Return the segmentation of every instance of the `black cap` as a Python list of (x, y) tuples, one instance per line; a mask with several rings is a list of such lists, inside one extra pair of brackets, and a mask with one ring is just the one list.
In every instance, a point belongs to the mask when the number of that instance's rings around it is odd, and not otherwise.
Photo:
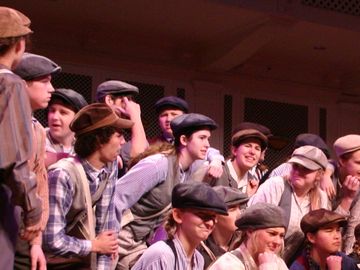
[(187, 114), (184, 114), (176, 117), (171, 121), (170, 125), (174, 135), (174, 137), (178, 137), (180, 135), (184, 134), (189, 131), (193, 131), (197, 130), (206, 129), (213, 130), (217, 128), (217, 124), (210, 118), (204, 115), (195, 113), (191, 113)]
[(164, 110), (167, 109), (178, 109), (184, 112), (184, 113), (188, 113), (188, 111), (189, 111), (187, 102), (183, 99), (175, 96), (167, 96), (160, 99), (155, 103), (155, 107), (156, 111), (158, 114)]
[(302, 133), (304, 134), (299, 134), (296, 138), (294, 145), (294, 147), (295, 149), (300, 147), (308, 145), (316, 147), (322, 150), (323, 152), (326, 156), (328, 159), (330, 156), (330, 151), (328, 147), (321, 137), (315, 134), (309, 133)]
[(227, 207), (225, 203), (209, 185), (205, 183), (191, 181), (186, 183), (181, 183), (177, 185), (173, 188), (172, 195), (172, 208), (186, 208), (213, 211), (219, 214), (224, 215), (228, 215), (227, 211)]
[(30, 53), (24, 53), (19, 63), (13, 72), (26, 81), (30, 81), (40, 77), (53, 74), (61, 71), (61, 67), (51, 60), (43, 56), (38, 55)]
[(240, 191), (239, 189), (227, 186), (214, 186), (213, 188), (218, 195), (225, 203), (228, 207), (234, 206), (238, 205), (246, 207), (246, 203), (248, 202), (249, 198), (246, 194)]
[(131, 95), (135, 96), (139, 93), (139, 89), (135, 86), (121, 81), (114, 80), (110, 80), (102, 83), (97, 87), (96, 97), (96, 101), (100, 100), (107, 95), (111, 94), (116, 95)]
[(88, 104), (84, 97), (82, 95), (75, 91), (71, 89), (60, 88), (55, 90), (56, 91), (52, 93), (51, 101), (50, 99), (50, 104), (56, 99), (60, 99), (75, 109), (75, 112), (77, 112), (82, 108)]

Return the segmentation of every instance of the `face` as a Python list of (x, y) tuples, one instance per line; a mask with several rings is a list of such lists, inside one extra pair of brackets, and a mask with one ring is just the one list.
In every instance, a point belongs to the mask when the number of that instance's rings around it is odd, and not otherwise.
[(73, 132), (71, 131), (69, 127), (71, 122), (74, 118), (75, 114), (75, 112), (66, 106), (65, 106), (60, 103), (54, 102), (49, 106), (48, 117), (48, 125), (50, 129), (50, 133), (53, 138), (61, 142), (61, 141), (65, 139), (73, 136)]
[(341, 170), (343, 170), (345, 175), (349, 175), (359, 177), (360, 179), (360, 150), (353, 152), (348, 159), (345, 160), (343, 159), (340, 160), (340, 164)]
[(223, 232), (234, 233), (237, 229), (235, 222), (241, 215), (241, 210), (239, 205), (235, 206), (228, 208), (228, 216), (219, 215), (218, 217), (218, 221), (216, 226), (216, 230)]
[(340, 250), (341, 246), (341, 241), (342, 241), (340, 228), (338, 224), (333, 224), (328, 226), (327, 226), (320, 229), (315, 233), (308, 233), (307, 236), (308, 240), (311, 242), (313, 249), (316, 249), (321, 252), (326, 253), (334, 253)]
[(111, 95), (108, 95), (109, 98), (104, 100), (106, 101), (106, 103), (110, 106), (120, 107), (121, 108), (125, 108), (124, 98), (126, 97), (130, 102), (131, 100), (132, 102), (133, 98), (131, 95), (117, 96), (112, 97)]
[(234, 161), (241, 170), (247, 171), (253, 167), (258, 163), (261, 156), (261, 149), (260, 142), (256, 139), (254, 139), (250, 138), (241, 143), (237, 148), (233, 148), (232, 151), (233, 156), (235, 157)]
[(184, 112), (180, 110), (176, 109), (169, 109), (162, 111), (159, 115), (158, 120), (160, 128), (162, 132), (165, 136), (172, 136), (172, 131), (170, 126), (170, 122), (176, 117), (183, 114)]
[(255, 231), (249, 232), (247, 232), (249, 237), (248, 241), (252, 241), (252, 249), (256, 251), (256, 255), (265, 252), (272, 252), (278, 254), (281, 250), (283, 246), (285, 233), (285, 229), (282, 227), (274, 227), (276, 228), (272, 228), (260, 229)]
[(55, 91), (51, 83), (51, 77), (49, 74), (48, 76), (44, 76), (35, 80), (27, 82), (27, 90), (30, 100), (31, 106), (33, 111), (46, 108), (51, 98), (51, 94)]
[(201, 159), (205, 159), (207, 151), (210, 146), (209, 139), (212, 133), (208, 130), (200, 130), (195, 132), (188, 138), (183, 135), (182, 136), (182, 144), (185, 145), (187, 151), (192, 159), (193, 160)]
[(100, 158), (101, 161), (105, 164), (108, 162), (112, 162), (116, 160), (119, 154), (121, 147), (125, 142), (124, 138), (122, 134), (118, 132), (115, 132), (115, 133), (111, 135), (110, 140), (106, 144), (102, 144), (99, 150)]
[(316, 170), (315, 171), (311, 170), (308, 169), (299, 164), (295, 163), (293, 163), (292, 168), (292, 170), (290, 174), (290, 180), (296, 192), (297, 191), (306, 191), (306, 192), (314, 187), (317, 180), (319, 176), (320, 172)]

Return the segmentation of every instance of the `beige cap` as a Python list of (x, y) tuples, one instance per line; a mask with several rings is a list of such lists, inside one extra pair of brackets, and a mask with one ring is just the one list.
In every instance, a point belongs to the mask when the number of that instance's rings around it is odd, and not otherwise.
[(307, 145), (307, 146), (300, 147), (296, 149), (295, 150), (292, 155), (289, 161), (287, 162), (291, 163), (295, 163), (299, 164), (308, 169), (314, 171), (320, 169), (325, 169), (327, 166), (328, 161), (327, 158), (323, 152), (323, 151), (316, 147)]
[(350, 153), (356, 151), (360, 149), (360, 135), (353, 134), (349, 134), (349, 135), (344, 136), (337, 139), (334, 143), (333, 147), (338, 158), (342, 156), (343, 154)]
[(6, 7), (0, 7), (0, 38), (5, 38), (23, 36), (33, 32), (32, 31), (29, 27), (31, 22), (29, 18), (22, 13), (14, 9)]

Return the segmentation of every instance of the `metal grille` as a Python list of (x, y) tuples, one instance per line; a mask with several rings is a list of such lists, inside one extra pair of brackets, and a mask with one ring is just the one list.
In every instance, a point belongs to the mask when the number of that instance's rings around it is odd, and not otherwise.
[(177, 97), (179, 97), (183, 99), (185, 99), (185, 89), (181, 88), (177, 88), (176, 93), (177, 91)]
[[(52, 79), (52, 84), (56, 90), (56, 88), (69, 88), (74, 90), (78, 92), (84, 96), (88, 103), (91, 103), (92, 80), (92, 77), (90, 76), (75, 74), (61, 72), (61, 73), (55, 75)], [(47, 109), (35, 112), (34, 116), (43, 126), (47, 126)]]
[(270, 168), (273, 168), (286, 160), (293, 150), (293, 144), (297, 135), (301, 133), (306, 133), (308, 130), (308, 108), (305, 106), (256, 99), (246, 98), (245, 103), (244, 121), (256, 122), (266, 126), (272, 130), (272, 134), (284, 137), (288, 139), (290, 143), (286, 147), (281, 150), (276, 150), (269, 148), (266, 153), (265, 162)]
[(360, 16), (360, 1), (358, 0), (302, 0), (302, 4), (313, 7), (326, 9), (339, 12), (357, 16)]
[(232, 114), (233, 100), (231, 95), (225, 95), (224, 98), (224, 120), (223, 139), (224, 137), (223, 145), (223, 149), (224, 157), (226, 158), (230, 156), (231, 143), (232, 125)]
[(320, 108), (319, 111), (319, 134), (321, 138), (325, 141), (326, 141), (327, 137), (327, 112), (325, 108)]

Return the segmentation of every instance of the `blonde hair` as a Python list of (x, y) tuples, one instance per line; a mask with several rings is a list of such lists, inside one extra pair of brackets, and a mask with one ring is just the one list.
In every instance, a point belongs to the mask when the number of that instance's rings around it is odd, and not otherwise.
[(166, 218), (164, 226), (166, 232), (169, 239), (174, 239), (175, 234), (177, 229), (178, 224), (176, 222), (173, 216), (173, 209), (168, 215)]

